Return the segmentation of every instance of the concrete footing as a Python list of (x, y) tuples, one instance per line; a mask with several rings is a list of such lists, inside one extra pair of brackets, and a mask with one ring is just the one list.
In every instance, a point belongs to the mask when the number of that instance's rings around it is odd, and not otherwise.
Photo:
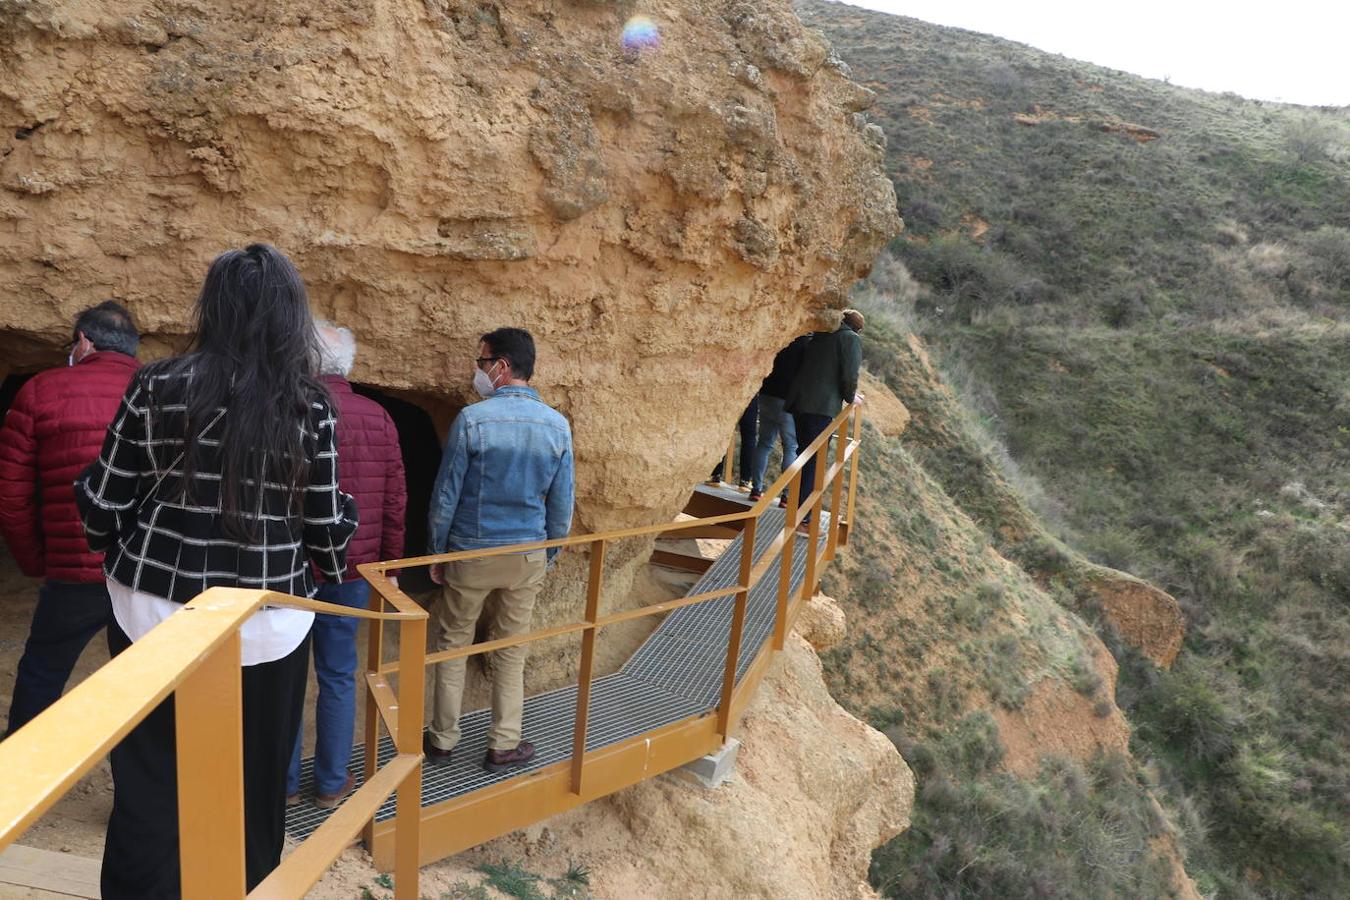
[(741, 742), (732, 737), (716, 752), (699, 758), (675, 770), (675, 774), (687, 781), (708, 789), (716, 789), (734, 773), (736, 759)]

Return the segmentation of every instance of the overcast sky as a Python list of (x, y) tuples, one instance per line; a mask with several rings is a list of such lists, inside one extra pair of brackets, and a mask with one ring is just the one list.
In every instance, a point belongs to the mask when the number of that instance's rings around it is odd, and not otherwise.
[(849, 0), (854, 5), (895, 13), (1015, 40), (1046, 51), (1153, 78), (1167, 78), (1174, 84), (1219, 92), (1232, 91), (1246, 97), (1311, 105), (1350, 105), (1350, 3), (1345, 0), (1288, 0), (1256, 4), (1246, 0), (1219, 3), (1209, 0), (1141, 0), (1109, 3), (1057, 0), (945, 0)]

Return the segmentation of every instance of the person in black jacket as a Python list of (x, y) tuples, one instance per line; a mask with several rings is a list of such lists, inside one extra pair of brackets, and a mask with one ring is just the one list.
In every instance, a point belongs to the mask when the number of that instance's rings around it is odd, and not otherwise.
[[(857, 391), (862, 356), (860, 335), (864, 319), (857, 310), (835, 311), (826, 310), (821, 315), (822, 324), (834, 328), (815, 332), (804, 354), (796, 377), (786, 399), (786, 407), (794, 417), (800, 452), (804, 452), (809, 445), (826, 430), (845, 404), (861, 399)], [(812, 457), (803, 468), (799, 498), (803, 504), (813, 490), (817, 458)], [(821, 448), (818, 457), (824, 460), (826, 448)], [(803, 529), (810, 522), (809, 518), (802, 522)]]
[[(312, 597), (316, 589), (311, 563), (332, 581), (344, 576), (346, 546), (357, 525), (355, 503), (339, 490), (333, 404), (313, 369), (319, 350), (304, 285), (293, 264), (274, 247), (256, 244), (222, 254), (211, 264), (197, 303), (195, 337), (189, 353), (145, 366), (132, 380), (106, 435), (100, 456), (76, 481), (76, 496), (91, 549), (106, 553), (104, 567), (115, 621), (108, 626), (109, 652), (116, 655), (204, 590), (217, 586), (265, 589)], [(254, 613), (241, 628), (246, 879), (250, 891), (279, 863), (283, 841), (286, 772), (304, 698), (313, 612), (266, 607)], [(100, 892), (105, 899), (180, 896), (174, 701), (171, 697), (149, 714), (110, 754), (115, 795), (104, 850)]]
[(794, 380), (811, 337), (810, 333), (799, 336), (776, 354), (770, 374), (763, 380), (758, 395), (759, 417), (759, 433), (752, 471), (752, 489), (749, 499), (754, 502), (761, 499), (765, 486), (765, 478), (769, 455), (776, 437), (780, 439), (782, 448), (782, 469), (786, 469), (795, 460), (797, 453), (796, 433), (792, 415), (785, 410), (785, 399)]

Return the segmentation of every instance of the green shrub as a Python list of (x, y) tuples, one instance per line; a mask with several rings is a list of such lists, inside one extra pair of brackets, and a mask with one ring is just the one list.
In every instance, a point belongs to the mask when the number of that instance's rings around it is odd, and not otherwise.
[(1306, 276), (1317, 285), (1318, 289), (1333, 292), (1350, 292), (1350, 228), (1325, 225), (1299, 236), (1298, 245), (1306, 256)]
[(912, 745), (906, 757), (921, 780), (909, 830), (874, 852), (868, 879), (884, 896), (910, 898), (991, 897), (1078, 898), (1092, 896), (1166, 897), (1172, 892), (1167, 862), (1148, 853), (1150, 842), (1166, 828), (1127, 757), (1102, 755), (1085, 767), (1067, 760), (1048, 758), (1035, 780), (1024, 780), (998, 770), (997, 731), (986, 713), (976, 713), (930, 743)]
[(1030, 690), (1023, 670), (1024, 666), (1021, 640), (1018, 635), (1005, 633), (1000, 635), (984, 648), (982, 662), (986, 689), (996, 702), (1008, 709), (1020, 708)]
[(1183, 658), (1171, 670), (1160, 672), (1150, 692), (1142, 698), (1139, 707), (1142, 713), (1143, 725), (1154, 739), (1175, 748), (1191, 761), (1211, 767), (1231, 759), (1238, 749), (1240, 722), (1234, 712), (1213, 686), (1213, 671), (1206, 672), (1200, 664)]

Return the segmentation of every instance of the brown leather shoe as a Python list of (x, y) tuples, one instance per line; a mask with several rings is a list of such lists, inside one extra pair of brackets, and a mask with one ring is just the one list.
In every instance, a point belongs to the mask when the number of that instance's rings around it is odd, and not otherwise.
[(349, 772), (344, 783), (337, 793), (331, 794), (315, 794), (313, 804), (317, 807), (325, 809), (335, 809), (352, 792), (355, 782), (354, 775)]
[(535, 749), (530, 742), (522, 740), (515, 749), (507, 750), (488, 749), (482, 766), (488, 771), (495, 773), (507, 771), (525, 766), (535, 756)]
[(448, 763), (452, 757), (453, 750), (445, 750), (435, 746), (432, 742), (429, 733), (424, 733), (423, 749), (425, 761), (434, 765), (440, 765)]

